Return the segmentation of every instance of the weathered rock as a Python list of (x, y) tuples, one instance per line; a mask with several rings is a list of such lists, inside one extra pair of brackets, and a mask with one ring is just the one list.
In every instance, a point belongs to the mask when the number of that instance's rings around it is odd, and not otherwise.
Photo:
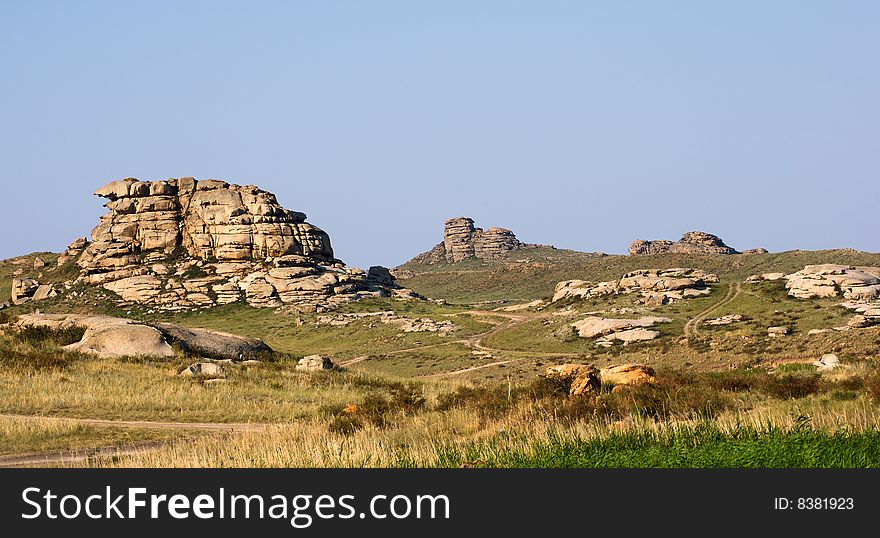
[(416, 299), (421, 297), (397, 285), (387, 269), (376, 266), (369, 272), (345, 267), (334, 255), (327, 233), (304, 221), (307, 215), (280, 207), (274, 195), (253, 186), (241, 186), (218, 180), (198, 180), (187, 177), (149, 182), (128, 178), (105, 185), (94, 193), (107, 199), (108, 210), (92, 233), (92, 243), (81, 238), (70, 244), (63, 263), (74, 257), (82, 272), (76, 283), (99, 285), (118, 295), (120, 306), (139, 304), (162, 310), (194, 309), (245, 301), (256, 307), (277, 307), (289, 305), (315, 310), (370, 296), (389, 296)]
[(294, 370), (305, 371), (314, 371), (331, 370), (334, 368), (334, 364), (330, 356), (316, 354), (307, 356), (299, 360)]
[(38, 269), (42, 268), (46, 266), (46, 262), (40, 257), (35, 257), (33, 261), (33, 267), (34, 269)]
[(858, 267), (835, 264), (822, 264), (820, 265), (809, 265), (800, 271), (786, 276), (786, 287), (790, 296), (803, 299), (835, 297), (842, 293), (845, 298), (859, 300), (869, 300), (880, 296), (880, 267)]
[(748, 249), (743, 251), (742, 254), (750, 255), (751, 254), (768, 254), (769, 252), (767, 249), (763, 248), (751, 248), (753, 249)]
[(741, 321), (744, 317), (740, 314), (731, 314), (704, 321), (703, 324), (705, 325), (716, 326), (729, 325)]
[(647, 269), (634, 271), (626, 274), (618, 280), (597, 283), (581, 280), (560, 281), (555, 287), (552, 302), (573, 298), (590, 298), (615, 294), (640, 293), (645, 299), (646, 304), (653, 305), (667, 304), (682, 299), (704, 295), (711, 293), (710, 285), (719, 282), (718, 276), (698, 269), (684, 268), (674, 268), (670, 269)]
[(68, 350), (83, 353), (94, 354), (102, 357), (139, 356), (168, 357), (174, 355), (174, 350), (167, 342), (162, 332), (155, 328), (149, 326), (137, 324), (118, 324), (87, 328), (82, 339), (78, 342), (64, 347)]
[(80, 342), (67, 346), (70, 350), (110, 357), (138, 355), (155, 356), (170, 356), (175, 353), (172, 344), (185, 353), (234, 360), (247, 358), (255, 354), (272, 353), (272, 349), (259, 339), (204, 329), (190, 329), (167, 323), (160, 323), (150, 326), (128, 319), (108, 316), (69, 314), (23, 314), (18, 317), (16, 325), (20, 327), (44, 327), (55, 330), (77, 327), (85, 329), (85, 333)]
[(672, 321), (671, 319), (662, 317), (646, 317), (638, 319), (626, 319), (604, 318), (593, 316), (589, 316), (571, 325), (577, 332), (580, 337), (587, 338), (592, 338), (635, 328), (640, 328), (649, 327), (657, 323), (667, 323)]
[(653, 241), (637, 240), (632, 242), (629, 249), (630, 255), (638, 255), (670, 253), (705, 254), (737, 254), (736, 250), (726, 245), (719, 237), (705, 232), (693, 231), (684, 234), (680, 240), (674, 243), (667, 240), (657, 240)]
[(243, 360), (253, 355), (272, 352), (271, 348), (260, 339), (236, 335), (228, 333), (198, 328), (187, 328), (167, 323), (159, 323), (156, 325), (172, 343), (178, 343), (184, 352), (211, 357)]
[(491, 227), (485, 230), (475, 227), (473, 219), (466, 217), (450, 218), (444, 222), (444, 230), (443, 241), (429, 251), (413, 258), (412, 263), (436, 264), (443, 263), (454, 263), (469, 259), (477, 259), (485, 261), (493, 261), (507, 258), (510, 252), (529, 246), (519, 241), (511, 230), (503, 228)]
[(656, 379), (654, 369), (648, 366), (641, 364), (630, 363), (600, 369), (600, 376), (603, 384), (610, 384), (616, 386), (628, 386), (639, 385), (649, 383), (655, 383)]
[(819, 359), (813, 363), (817, 368), (818, 371), (830, 371), (836, 369), (840, 364), (840, 360), (836, 354), (825, 354)]
[(183, 377), (194, 377), (210, 379), (224, 379), (227, 377), (225, 369), (219, 364), (208, 362), (197, 362), (184, 369), (179, 375)]
[(12, 280), (11, 295), (12, 304), (19, 305), (32, 300), (37, 290), (40, 286), (40, 283), (35, 280), (27, 278), (16, 278)]
[(569, 385), (569, 395), (574, 397), (590, 394), (597, 394), (601, 389), (601, 379), (598, 370), (592, 366), (577, 364), (550, 365), (541, 376), (548, 379), (560, 381)]
[(860, 314), (856, 314), (847, 322), (847, 326), (854, 328), (864, 328), (872, 326), (874, 323), (874, 319)]
[(789, 335), (791, 331), (790, 328), (782, 326), (775, 326), (771, 327), (768, 327), (767, 332), (769, 337), (773, 338), (778, 337)]
[(660, 332), (658, 331), (641, 328), (633, 328), (610, 333), (606, 335), (595, 343), (602, 347), (607, 347), (607, 344), (611, 344), (615, 340), (621, 341), (625, 345), (639, 341), (653, 340), (660, 336)]

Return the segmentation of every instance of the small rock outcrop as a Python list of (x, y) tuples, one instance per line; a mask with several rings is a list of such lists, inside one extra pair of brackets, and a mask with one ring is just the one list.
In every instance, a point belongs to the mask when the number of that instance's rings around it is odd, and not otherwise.
[(870, 300), (880, 297), (880, 267), (859, 267), (835, 264), (823, 264), (819, 265), (809, 265), (801, 270), (783, 277), (787, 280), (786, 287), (790, 296), (803, 299), (831, 297), (837, 297), (842, 293), (844, 298), (855, 300)]
[(56, 296), (57, 292), (52, 284), (41, 284), (37, 281), (29, 278), (16, 278), (12, 280), (11, 293), (11, 300), (14, 305), (20, 305), (30, 301), (39, 301)]
[(636, 341), (651, 340), (660, 336), (659, 331), (646, 329), (657, 323), (668, 323), (673, 321), (669, 318), (661, 317), (646, 317), (635, 319), (604, 318), (595, 316), (589, 316), (571, 324), (571, 326), (580, 338), (600, 338), (596, 341), (596, 345), (602, 347), (610, 347), (615, 340), (620, 341), (625, 345)]
[(635, 240), (630, 244), (629, 251), (630, 255), (641, 255), (671, 253), (698, 254), (738, 254), (736, 250), (726, 245), (718, 236), (700, 231), (692, 231), (684, 234), (680, 240), (676, 242), (665, 240)]
[(656, 382), (655, 373), (654, 369), (643, 364), (632, 363), (608, 367), (600, 369), (600, 376), (603, 384), (610, 384), (614, 386), (613, 391), (621, 387), (634, 386), (645, 384), (652, 384)]
[(335, 367), (331, 357), (317, 354), (307, 356), (299, 360), (294, 370), (305, 371), (314, 371), (331, 370)]
[(717, 275), (697, 269), (683, 268), (664, 269), (652, 269), (638, 270), (626, 274), (617, 280), (596, 283), (588, 281), (578, 280), (561, 281), (555, 286), (552, 303), (569, 298), (591, 298), (614, 294), (640, 293), (647, 304), (667, 304), (677, 300), (711, 294), (709, 285), (719, 282)]
[(219, 364), (208, 362), (199, 362), (191, 365), (178, 374), (183, 377), (194, 377), (206, 379), (226, 379), (227, 375), (225, 369)]
[(367, 296), (393, 296), (411, 299), (417, 295), (396, 285), (388, 270), (377, 266), (368, 271), (347, 267), (335, 257), (328, 234), (306, 221), (306, 214), (282, 208), (273, 194), (251, 185), (243, 186), (212, 179), (204, 180), (185, 177), (156, 181), (141, 181), (129, 178), (107, 184), (96, 191), (95, 195), (106, 199), (108, 211), (92, 232), (92, 242), (80, 238), (71, 243), (60, 259), (60, 265), (75, 262), (80, 269), (80, 277), (69, 283), (101, 286), (119, 297), (118, 306), (142, 305), (159, 310), (187, 310), (241, 302), (257, 307), (276, 307), (291, 305), (319, 309)]
[(582, 396), (590, 394), (598, 394), (601, 389), (601, 380), (599, 370), (592, 366), (577, 364), (562, 364), (548, 367), (541, 376), (552, 381), (562, 383), (568, 387), (569, 395), (573, 397)]

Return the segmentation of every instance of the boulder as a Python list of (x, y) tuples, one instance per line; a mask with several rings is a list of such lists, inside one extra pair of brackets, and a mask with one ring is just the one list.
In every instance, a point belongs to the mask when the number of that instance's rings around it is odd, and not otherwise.
[(198, 362), (191, 365), (179, 373), (178, 375), (184, 377), (195, 377), (209, 379), (226, 379), (226, 374), (225, 370), (221, 365), (211, 362)]
[(564, 364), (547, 367), (542, 375), (545, 378), (562, 382), (569, 385), (569, 395), (573, 397), (591, 394), (597, 394), (601, 389), (601, 379), (598, 370), (592, 366), (577, 364)]
[(836, 354), (825, 354), (819, 359), (813, 363), (817, 367), (817, 371), (830, 371), (836, 369), (840, 364), (840, 360)]
[(77, 352), (97, 355), (101, 357), (138, 356), (169, 357), (175, 354), (174, 350), (167, 342), (162, 332), (153, 327), (137, 324), (118, 324), (114, 325), (92, 327), (88, 328), (79, 342), (65, 346), (66, 350)]
[(196, 354), (216, 358), (242, 360), (256, 354), (271, 353), (272, 349), (260, 339), (236, 335), (228, 333), (198, 328), (187, 328), (167, 323), (157, 323), (157, 328), (173, 343), (177, 343), (187, 354)]
[(616, 386), (630, 386), (656, 382), (654, 369), (643, 364), (630, 363), (601, 369), (600, 372), (601, 379), (603, 384), (610, 384)]
[(331, 370), (335, 367), (331, 357), (324, 355), (317, 354), (307, 356), (299, 360), (295, 368), (298, 371), (316, 371)]
[(14, 305), (19, 305), (31, 300), (41, 284), (35, 280), (27, 278), (15, 278), (12, 280), (11, 293), (11, 300)]
[(769, 337), (773, 338), (782, 336), (789, 335), (791, 331), (790, 328), (782, 326), (775, 326), (771, 327), (768, 327), (767, 332)]
[(70, 350), (110, 357), (139, 355), (164, 357), (176, 354), (171, 344), (188, 354), (196, 354), (215, 358), (237, 360), (247, 358), (254, 354), (271, 353), (271, 348), (259, 339), (204, 329), (190, 329), (167, 323), (158, 323), (154, 326), (146, 325), (129, 319), (97, 315), (61, 314), (24, 314), (19, 316), (16, 324), (20, 327), (44, 327), (55, 330), (80, 327), (86, 330), (80, 342), (67, 346)]

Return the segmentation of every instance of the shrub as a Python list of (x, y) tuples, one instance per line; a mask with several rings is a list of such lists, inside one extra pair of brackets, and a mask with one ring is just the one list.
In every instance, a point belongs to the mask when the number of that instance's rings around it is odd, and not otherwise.
[(35, 346), (47, 343), (58, 346), (62, 346), (72, 344), (80, 341), (85, 333), (85, 329), (75, 326), (62, 329), (53, 329), (48, 327), (32, 326), (21, 327), (15, 336), (18, 340), (24, 343)]
[(783, 399), (794, 399), (801, 398), (817, 393), (820, 388), (820, 377), (818, 374), (804, 375), (793, 375), (789, 374), (780, 376), (773, 375), (769, 375), (762, 377), (760, 385), (758, 389), (768, 395)]
[(454, 392), (439, 395), (435, 410), (444, 411), (456, 408), (464, 408), (471, 409), (479, 413), (483, 418), (492, 418), (500, 416), (510, 408), (512, 398), (508, 397), (508, 389), (503, 386), (488, 387), (479, 385), (477, 386), (460, 386)]
[(865, 377), (863, 381), (865, 390), (870, 398), (875, 401), (880, 401), (880, 371), (874, 370), (873, 372)]

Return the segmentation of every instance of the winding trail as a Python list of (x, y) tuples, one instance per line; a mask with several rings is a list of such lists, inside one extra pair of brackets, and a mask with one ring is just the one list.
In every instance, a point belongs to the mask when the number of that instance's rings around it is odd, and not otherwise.
[(684, 326), (684, 336), (690, 338), (699, 334), (699, 326), (709, 315), (730, 303), (738, 297), (741, 292), (741, 283), (738, 282), (729, 284), (728, 289), (724, 297), (719, 302), (712, 305), (689, 320)]

